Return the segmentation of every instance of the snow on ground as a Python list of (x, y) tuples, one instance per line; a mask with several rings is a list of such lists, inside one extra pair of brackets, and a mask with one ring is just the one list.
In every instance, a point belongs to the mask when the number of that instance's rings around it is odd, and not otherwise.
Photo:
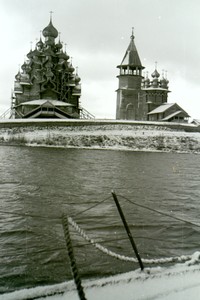
[(21, 122), (12, 123), (0, 127), (0, 144), (39, 146), (53, 146), (70, 148), (111, 149), (125, 150), (142, 151), (172, 151), (193, 152), (200, 153), (200, 132), (192, 132), (196, 127), (192, 125), (184, 124), (184, 128), (179, 124), (170, 124), (170, 126), (158, 123), (148, 123), (148, 124), (140, 122), (135, 123), (125, 122), (114, 122), (98, 120), (89, 123), (89, 122), (78, 120), (69, 122), (65, 124), (59, 120), (59, 122), (53, 121), (52, 123), (40, 120), (39, 122), (32, 122), (27, 123)]
[[(152, 268), (148, 268), (143, 271), (138, 270), (131, 272), (97, 280), (85, 281), (82, 282), (85, 294), (87, 300), (135, 300), (196, 300), (200, 299), (200, 252), (195, 252), (191, 258), (191, 260), (183, 264), (177, 264), (173, 267), (163, 268), (158, 267)], [(0, 296), (0, 300), (23, 300), (27, 299), (66, 300), (78, 300), (79, 298), (73, 282), (59, 284), (54, 286), (38, 287), (30, 289), (22, 290)]]

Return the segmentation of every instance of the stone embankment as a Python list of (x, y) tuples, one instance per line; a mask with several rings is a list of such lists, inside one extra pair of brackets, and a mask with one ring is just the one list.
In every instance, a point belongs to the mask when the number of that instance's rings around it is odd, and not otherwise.
[(104, 120), (35, 120), (9, 120), (0, 122), (0, 145), (17, 145), (40, 146), (75, 147), (73, 148), (109, 149), (130, 150), (139, 151), (168, 151), (191, 152), (200, 153), (200, 127), (190, 124), (167, 123), (126, 121)]

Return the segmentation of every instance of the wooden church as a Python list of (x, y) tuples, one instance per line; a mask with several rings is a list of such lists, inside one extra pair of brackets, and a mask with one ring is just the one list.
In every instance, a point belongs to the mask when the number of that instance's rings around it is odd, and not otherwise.
[(168, 95), (169, 91), (168, 86), (169, 82), (163, 73), (161, 77), (156, 67), (150, 78), (146, 75), (144, 78), (142, 74), (144, 67), (142, 65), (135, 45), (133, 32), (132, 31), (131, 39), (128, 47), (122, 60), (121, 64), (116, 67), (119, 68), (119, 74), (118, 76), (119, 84), (117, 92), (116, 119), (128, 120), (151, 121), (183, 122), (188, 122), (189, 117), (188, 113), (181, 108), (177, 103), (168, 103)]
[(52, 25), (52, 17), (51, 15), (49, 24), (43, 29), (42, 34), (43, 35), (36, 44), (34, 50), (31, 49), (27, 56), (23, 64), (15, 77), (12, 109), (14, 112), (14, 118), (80, 118), (81, 109), (80, 106), (79, 101), (81, 94), (81, 87), (80, 80), (81, 80), (72, 64), (69, 56), (63, 48), (57, 29)]

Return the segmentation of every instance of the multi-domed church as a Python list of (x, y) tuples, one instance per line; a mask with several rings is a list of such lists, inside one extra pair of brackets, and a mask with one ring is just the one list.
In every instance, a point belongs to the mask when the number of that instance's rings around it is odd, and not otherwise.
[(69, 57), (63, 48), (63, 44), (61, 43), (57, 29), (52, 25), (52, 17), (50, 17), (50, 21), (47, 27), (44, 28), (42, 32), (43, 38), (41, 36), (33, 51), (32, 48), (27, 55), (27, 57), (18, 73), (15, 77), (14, 88), (14, 98), (13, 109), (15, 118), (80, 118), (80, 112), (79, 99), (81, 95), (81, 88), (80, 79), (71, 62)]
[(177, 103), (168, 103), (168, 95), (169, 91), (168, 86), (169, 82), (163, 73), (161, 77), (156, 67), (150, 78), (148, 76), (148, 72), (144, 78), (142, 74), (144, 68), (141, 63), (134, 41), (134, 36), (132, 31), (130, 43), (122, 60), (121, 64), (116, 67), (119, 68), (119, 75), (117, 76), (119, 81), (119, 86), (117, 90), (117, 98), (116, 119), (131, 120), (157, 121), (180, 122), (188, 122), (189, 115)]

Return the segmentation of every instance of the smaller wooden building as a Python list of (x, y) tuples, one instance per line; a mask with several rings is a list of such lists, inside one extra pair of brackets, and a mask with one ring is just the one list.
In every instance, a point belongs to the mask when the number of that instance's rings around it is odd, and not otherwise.
[(198, 126), (200, 126), (200, 119), (194, 119), (192, 122), (192, 124), (194, 124)]
[(189, 116), (187, 112), (182, 109), (177, 103), (164, 103), (164, 104), (159, 106), (153, 110), (148, 113), (148, 120), (151, 121), (157, 121), (176, 122), (187, 123), (190, 116)]

